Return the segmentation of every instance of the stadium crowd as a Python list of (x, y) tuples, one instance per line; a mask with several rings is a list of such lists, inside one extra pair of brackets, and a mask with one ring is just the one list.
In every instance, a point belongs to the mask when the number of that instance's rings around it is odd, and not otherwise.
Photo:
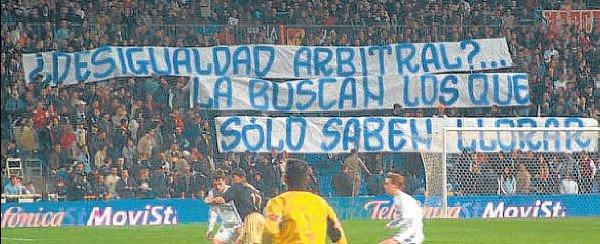
[[(271, 44), (324, 45), (375, 45), (402, 42), (457, 41), (472, 38), (506, 37), (516, 64), (511, 70), (529, 73), (532, 105), (525, 107), (410, 109), (397, 108), (387, 111), (367, 111), (360, 114), (423, 116), (507, 117), (512, 116), (576, 116), (600, 119), (600, 24), (587, 31), (568, 25), (550, 28), (541, 16), (541, 9), (591, 9), (599, 7), (597, 1), (465, 1), (461, 0), (419, 1), (364, 0), (262, 1), (251, 0), (223, 1), (165, 1), (157, 0), (135, 1), (58, 1), (46, 0), (21, 2), (2, 0), (1, 102), (2, 106), (2, 158), (39, 158), (44, 164), (50, 190), (68, 199), (107, 198), (200, 197), (206, 190), (211, 172), (219, 167), (228, 171), (236, 167), (246, 170), (253, 184), (269, 196), (273, 196), (282, 189), (281, 176), (286, 157), (302, 157), (314, 164), (311, 189), (318, 191), (331, 184), (335, 195), (379, 194), (384, 171), (397, 170), (410, 176), (411, 192), (423, 194), (424, 174), (415, 159), (420, 156), (402, 154), (290, 155), (286, 152), (222, 154), (216, 152), (213, 119), (217, 112), (189, 108), (189, 92), (186, 77), (115, 78), (104, 82), (66, 86), (43, 85), (41, 76), (28, 85), (24, 81), (20, 58), (22, 53), (62, 50), (70, 52), (110, 45), (203, 46), (260, 43)], [(7, 175), (3, 173), (4, 191), (21, 192), (33, 187), (19, 187), (15, 177), (7, 184)], [(456, 183), (462, 194), (476, 193), (468, 184)], [(300, 29), (302, 34), (286, 37), (282, 29)], [(504, 171), (493, 169), (494, 179), (502, 176)], [(582, 182), (581, 173), (566, 176)], [(509, 173), (518, 172), (520, 164), (514, 164)], [(557, 183), (543, 192), (553, 192)], [(600, 167), (600, 160), (596, 157), (594, 167)]]

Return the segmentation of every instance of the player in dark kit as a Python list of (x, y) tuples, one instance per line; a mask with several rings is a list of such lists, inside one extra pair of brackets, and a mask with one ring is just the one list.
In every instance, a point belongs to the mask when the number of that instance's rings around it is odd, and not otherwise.
[(239, 215), (243, 221), (242, 230), (236, 243), (245, 243), (249, 244), (262, 243), (262, 233), (265, 220), (261, 213), (262, 199), (260, 192), (251, 185), (246, 182), (246, 172), (240, 169), (235, 169), (232, 173), (232, 186), (225, 192), (224, 192), (222, 197), (216, 197), (211, 200), (211, 203), (216, 204), (222, 204), (226, 202), (233, 201), (235, 207)]

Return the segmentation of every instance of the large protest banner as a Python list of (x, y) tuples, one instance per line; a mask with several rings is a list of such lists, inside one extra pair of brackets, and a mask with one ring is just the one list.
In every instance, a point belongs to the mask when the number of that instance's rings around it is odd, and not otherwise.
[[(217, 141), (219, 152), (270, 152), (274, 149), (291, 152), (314, 153), (340, 153), (355, 149), (364, 152), (443, 152), (443, 128), (448, 127), (543, 127), (551, 128), (558, 127), (584, 127), (599, 126), (595, 119), (570, 117), (559, 118), (553, 117), (542, 118), (537, 117), (501, 118), (415, 118), (393, 117), (277, 117), (252, 117), (234, 116), (234, 117), (216, 117)], [(530, 151), (568, 151), (595, 150), (598, 143), (599, 133), (569, 132), (534, 132), (530, 131), (508, 132), (487, 131), (481, 132), (446, 134), (447, 152), (460, 152), (465, 150), (488, 152), (509, 151), (518, 149)]]
[(446, 107), (488, 107), (493, 105), (504, 106), (525, 106), (530, 104), (529, 87), (526, 73), (471, 73), (469, 74), (445, 74), (441, 75), (425, 74), (406, 76), (348, 77), (331, 77), (283, 82), (278, 82), (256, 78), (238, 77), (191, 77), (191, 104), (197, 104), (204, 108), (223, 110), (298, 111), (321, 111), (344, 110), (377, 109), (391, 109), (396, 103), (405, 108), (434, 108), (442, 105)]
[(352, 77), (368, 75), (378, 76), (459, 71), (474, 71), (496, 69), (510, 67), (512, 63), (506, 40), (502, 38), (496, 39), (485, 39), (465, 40), (460, 42), (404, 43), (376, 46), (347, 47), (343, 46), (325, 47), (305, 46), (245, 45), (236, 46), (194, 47), (156, 47), (152, 46), (138, 47), (105, 46), (91, 50), (69, 53), (60, 51), (40, 53), (23, 54), (22, 59), (25, 81), (30, 82), (41, 76), (42, 82), (55, 85), (99, 81), (114, 77), (133, 76), (143, 77), (148, 76), (236, 76), (262, 78), (283, 78)]

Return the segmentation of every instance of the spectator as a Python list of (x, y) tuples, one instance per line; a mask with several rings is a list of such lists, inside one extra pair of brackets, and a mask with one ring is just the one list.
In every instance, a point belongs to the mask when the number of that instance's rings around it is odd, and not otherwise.
[(498, 194), (501, 195), (511, 195), (515, 194), (516, 190), (516, 179), (514, 175), (512, 174), (511, 169), (510, 167), (504, 167), (502, 173), (498, 178), (499, 184)]
[(262, 173), (260, 172), (256, 172), (252, 180), (252, 184), (258, 191), (263, 192), (265, 191), (265, 183), (262, 177)]
[(276, 165), (273, 165), (267, 157), (262, 157), (259, 164), (256, 167), (256, 171), (261, 173), (265, 185), (265, 189), (264, 193), (267, 198), (273, 198), (277, 193), (278, 185), (278, 178), (275, 169)]
[(179, 190), (178, 188), (177, 179), (178, 173), (176, 172), (172, 172), (171, 174), (167, 175), (166, 180), (166, 198), (177, 198), (178, 196), (177, 191)]
[(57, 194), (59, 201), (64, 200), (66, 200), (69, 193), (68, 187), (64, 179), (62, 178), (58, 178), (57, 181), (56, 185), (56, 189), (53, 191)]
[(534, 167), (534, 173), (533, 180), (535, 189), (538, 194), (547, 194), (549, 191), (548, 183), (549, 178), (548, 165), (543, 155), (538, 155), (537, 167)]
[(25, 119), (24, 123), (16, 133), (15, 137), (17, 138), (17, 146), (21, 147), (23, 149), (28, 153), (30, 153), (34, 152), (37, 148), (38, 142), (37, 144), (35, 130), (33, 127), (33, 123), (31, 119)]
[(588, 154), (589, 153), (584, 152), (582, 155), (581, 159), (579, 163), (581, 169), (581, 173), (579, 185), (580, 191), (581, 193), (586, 194), (592, 193), (592, 185), (594, 178), (596, 175), (597, 169), (594, 160), (592, 160)]
[(121, 172), (121, 177), (119, 181), (117, 183), (117, 191), (120, 198), (124, 199), (128, 199), (135, 198), (136, 194), (136, 189), (138, 185), (136, 181), (133, 177), (130, 177), (129, 170), (125, 169)]
[(383, 169), (378, 167), (374, 171), (374, 172), (369, 178), (367, 182), (368, 195), (381, 195), (383, 194), (383, 190), (381, 186), (382, 186), (385, 178), (384, 176)]
[(365, 165), (362, 160), (358, 155), (357, 149), (352, 149), (349, 156), (344, 160), (344, 164), (352, 177), (353, 182), (352, 187), (353, 185), (352, 194), (353, 196), (357, 196), (359, 194), (361, 183), (362, 178), (361, 177), (361, 171), (365, 171), (369, 175), (371, 174)]
[(153, 198), (154, 194), (151, 187), (150, 186), (150, 182), (149, 171), (146, 169), (140, 171), (139, 176), (139, 184), (138, 189), (140, 198)]
[(11, 176), (10, 179), (10, 183), (4, 186), (4, 194), (13, 195), (19, 195), (26, 194), (26, 188), (22, 185), (21, 184), (21, 180), (19, 177), (15, 176)]
[(138, 147), (137, 149), (138, 153), (143, 153), (146, 155), (152, 155), (153, 150), (156, 145), (155, 137), (155, 133), (154, 129), (152, 129), (145, 134), (140, 139), (138, 143)]
[(26, 183), (25, 188), (25, 192), (28, 194), (38, 194), (38, 192), (33, 181), (30, 181)]
[(110, 199), (116, 199), (120, 198), (117, 191), (117, 185), (120, 179), (120, 178), (117, 174), (118, 172), (116, 167), (112, 167), (108, 176), (106, 176), (105, 183), (107, 190), (108, 195), (107, 198)]
[(89, 186), (88, 185), (87, 178), (83, 178), (87, 175), (84, 171), (84, 165), (82, 162), (76, 162), (75, 167), (71, 173), (71, 187), (69, 191), (68, 200), (83, 200), (85, 196)]
[(516, 192), (519, 194), (528, 194), (530, 193), (531, 185), (531, 176), (529, 172), (527, 170), (524, 163), (519, 163), (516, 178)]
[(336, 196), (352, 196), (354, 187), (353, 186), (354, 180), (354, 176), (350, 171), (348, 167), (344, 165), (339, 173), (335, 175), (332, 181), (332, 187)]
[(94, 162), (95, 168), (101, 168), (102, 166), (105, 162), (108, 156), (108, 148), (106, 145), (102, 145), (104, 146), (101, 146), (100, 150), (97, 151), (94, 157)]
[(568, 175), (560, 182), (560, 186), (559, 188), (560, 194), (578, 194), (579, 192), (579, 188), (577, 182), (569, 175)]
[(106, 184), (105, 177), (102, 175), (98, 175), (97, 178), (95, 186), (93, 191), (95, 195), (96, 195), (98, 199), (109, 199), (110, 195), (108, 188)]
[(311, 166), (309, 166), (308, 168), (307, 177), (308, 175), (307, 185), (307, 189), (313, 193), (318, 194), (320, 194), (319, 183), (318, 177), (315, 174), (314, 168)]
[(125, 162), (126, 168), (130, 168), (137, 158), (137, 148), (134, 144), (134, 142), (132, 138), (128, 139), (126, 144), (122, 149), (122, 153), (121, 151), (122, 156), (125, 160)]

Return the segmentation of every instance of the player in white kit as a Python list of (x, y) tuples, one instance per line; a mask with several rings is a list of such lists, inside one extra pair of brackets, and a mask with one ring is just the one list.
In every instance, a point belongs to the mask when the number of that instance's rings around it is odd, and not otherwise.
[[(237, 238), (237, 234), (236, 229), (240, 227), (242, 223), (242, 221), (238, 213), (235, 208), (233, 201), (222, 204), (211, 204), (209, 212), (209, 224), (207, 232), (205, 236), (208, 240), (212, 240), (212, 244), (219, 244), (234, 243)], [(222, 195), (229, 187), (225, 182), (225, 174), (222, 172), (217, 172), (213, 178), (213, 189), (210, 190), (204, 201), (208, 204), (214, 198)], [(213, 233), (215, 229), (217, 222), (220, 219), (221, 226), (213, 237)]]
[(393, 207), (395, 210), (391, 221), (386, 225), (386, 229), (400, 228), (400, 231), (395, 235), (379, 243), (381, 244), (395, 244), (399, 243), (404, 244), (418, 244), (424, 241), (423, 225), (422, 218), (423, 218), (422, 209), (414, 198), (402, 191), (404, 188), (404, 177), (399, 174), (388, 174), (385, 179), (384, 186), (384, 190), (389, 194), (393, 196)]

